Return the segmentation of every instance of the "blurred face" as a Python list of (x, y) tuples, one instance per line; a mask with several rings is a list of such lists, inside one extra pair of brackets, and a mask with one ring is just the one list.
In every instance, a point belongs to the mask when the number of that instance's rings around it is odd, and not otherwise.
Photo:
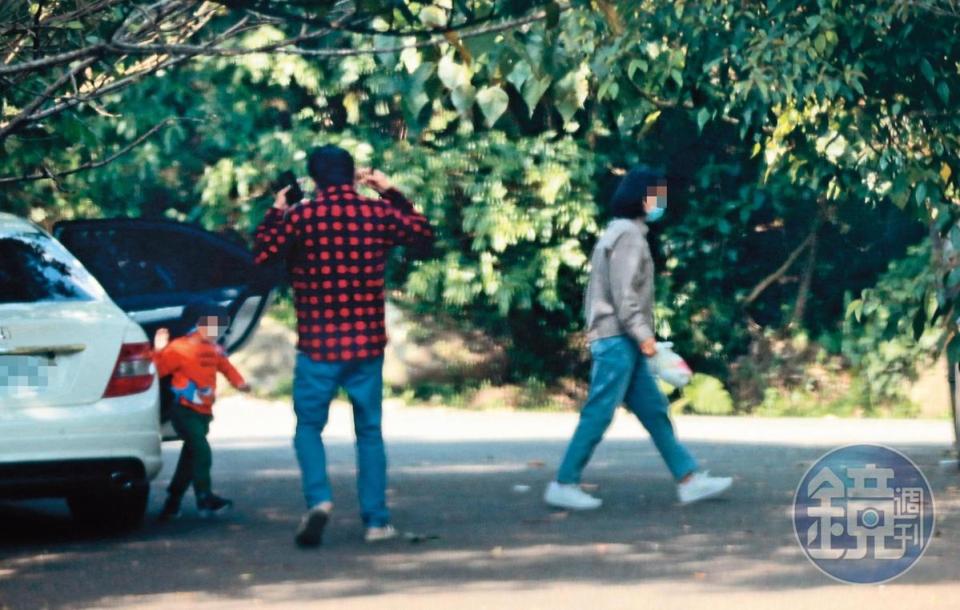
[(648, 187), (644, 203), (645, 210), (648, 215), (657, 207), (666, 209), (668, 191), (666, 183), (664, 182), (654, 186)]
[(220, 318), (217, 316), (202, 316), (197, 323), (197, 331), (205, 338), (209, 340), (216, 340), (226, 331), (228, 320), (225, 318)]

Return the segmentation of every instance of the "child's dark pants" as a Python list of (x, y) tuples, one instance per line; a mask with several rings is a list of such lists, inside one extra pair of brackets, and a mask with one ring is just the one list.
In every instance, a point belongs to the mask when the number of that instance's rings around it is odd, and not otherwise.
[(201, 414), (187, 407), (178, 406), (173, 409), (171, 419), (174, 429), (183, 440), (183, 445), (174, 475), (168, 488), (169, 494), (177, 498), (182, 497), (192, 481), (195, 494), (198, 498), (211, 493), (211, 478), (212, 454), (207, 437), (212, 416)]

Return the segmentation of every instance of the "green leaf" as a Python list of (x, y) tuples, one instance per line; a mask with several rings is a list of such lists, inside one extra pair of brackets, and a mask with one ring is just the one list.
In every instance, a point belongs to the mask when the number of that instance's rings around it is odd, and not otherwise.
[(934, 71), (931, 65), (927, 59), (923, 58), (920, 63), (921, 72), (931, 85), (933, 85), (935, 81), (935, 76)]
[(507, 77), (507, 81), (511, 83), (515, 87), (517, 91), (522, 91), (524, 85), (533, 75), (531, 68), (528, 62), (522, 60), (517, 62)]
[(717, 222), (716, 226), (719, 233), (723, 236), (729, 236), (732, 231), (732, 226), (729, 221), (721, 217)]
[(491, 128), (507, 109), (509, 102), (509, 96), (503, 89), (498, 86), (489, 86), (479, 91), (476, 96), (477, 102), (483, 112), (487, 126)]
[(821, 34), (815, 38), (814, 42), (814, 46), (817, 52), (821, 54), (824, 52), (826, 44), (826, 38)]
[(863, 299), (854, 299), (848, 305), (845, 314), (845, 318), (853, 317), (857, 322), (861, 321), (863, 306)]
[(474, 87), (468, 83), (456, 87), (451, 93), (451, 99), (454, 106), (461, 115), (466, 115), (472, 106), (476, 98), (476, 91)]
[(550, 77), (544, 77), (539, 79), (533, 78), (527, 80), (523, 88), (523, 97), (528, 109), (530, 115), (532, 116), (535, 110), (537, 105), (545, 93), (549, 88), (552, 82)]
[(619, 85), (617, 81), (611, 79), (603, 82), (600, 86), (597, 95), (598, 101), (615, 100), (619, 93)]
[(433, 72), (434, 68), (433, 64), (427, 62), (420, 65), (412, 76), (408, 81), (407, 91), (404, 97), (404, 103), (408, 111), (412, 117), (418, 116), (421, 110), (429, 103), (430, 99), (424, 89), (426, 81)]
[(862, 84), (858, 78), (854, 77), (849, 83), (850, 87), (856, 91), (856, 92), (862, 96), (866, 93), (865, 92)]
[(575, 71), (568, 72), (557, 84), (558, 92), (556, 106), (566, 123), (570, 123), (578, 110), (583, 107), (589, 93), (589, 69), (586, 65), (582, 65)]
[(915, 193), (915, 200), (918, 205), (923, 205), (926, 199), (927, 191), (925, 183), (919, 183), (916, 188)]
[(437, 72), (438, 77), (446, 88), (452, 90), (465, 84), (469, 84), (470, 79), (469, 70), (466, 66), (457, 63), (451, 55), (446, 55), (440, 61), (438, 65)]
[(561, 115), (565, 123), (570, 123), (573, 119), (580, 106), (575, 101), (568, 97), (567, 97), (557, 101), (556, 108)]
[(702, 133), (704, 126), (710, 118), (710, 112), (705, 106), (698, 111), (697, 115), (697, 119), (698, 131)]
[(419, 16), (421, 22), (426, 26), (434, 28), (438, 28), (446, 26), (448, 17), (445, 10), (438, 6), (426, 6), (420, 11)]
[(909, 197), (909, 185), (906, 177), (901, 173), (894, 181), (890, 194), (891, 201), (899, 208), (904, 209), (908, 203)]
[(937, 85), (936, 89), (939, 96), (941, 100), (945, 105), (949, 104), (950, 94), (950, 90), (948, 85), (945, 81), (941, 80)]
[(628, 65), (627, 74), (629, 79), (633, 79), (635, 74), (638, 69), (644, 72), (648, 71), (649, 65), (646, 60), (636, 58), (632, 59)]

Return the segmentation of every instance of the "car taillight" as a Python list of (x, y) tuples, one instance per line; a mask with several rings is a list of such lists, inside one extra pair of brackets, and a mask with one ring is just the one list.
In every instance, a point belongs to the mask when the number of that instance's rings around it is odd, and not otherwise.
[(150, 343), (127, 343), (122, 345), (113, 373), (104, 393), (104, 398), (124, 396), (143, 392), (149, 389), (153, 383), (154, 377), (154, 370)]

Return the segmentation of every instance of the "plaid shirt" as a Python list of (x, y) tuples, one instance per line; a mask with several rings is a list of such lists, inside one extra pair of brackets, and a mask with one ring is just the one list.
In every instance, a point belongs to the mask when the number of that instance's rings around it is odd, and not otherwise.
[(432, 231), (426, 218), (415, 211), (412, 204), (394, 189), (384, 192), (381, 199), (372, 199), (358, 195), (351, 185), (339, 185), (318, 192), (312, 201), (304, 201), (284, 212), (272, 207), (255, 232), (254, 257), (258, 265), (282, 260), (286, 262), (294, 292), (298, 324), (298, 349), (315, 361), (346, 361), (382, 357), (387, 340), (385, 326), (385, 270), (387, 253), (394, 244), (427, 248), (432, 241)]

